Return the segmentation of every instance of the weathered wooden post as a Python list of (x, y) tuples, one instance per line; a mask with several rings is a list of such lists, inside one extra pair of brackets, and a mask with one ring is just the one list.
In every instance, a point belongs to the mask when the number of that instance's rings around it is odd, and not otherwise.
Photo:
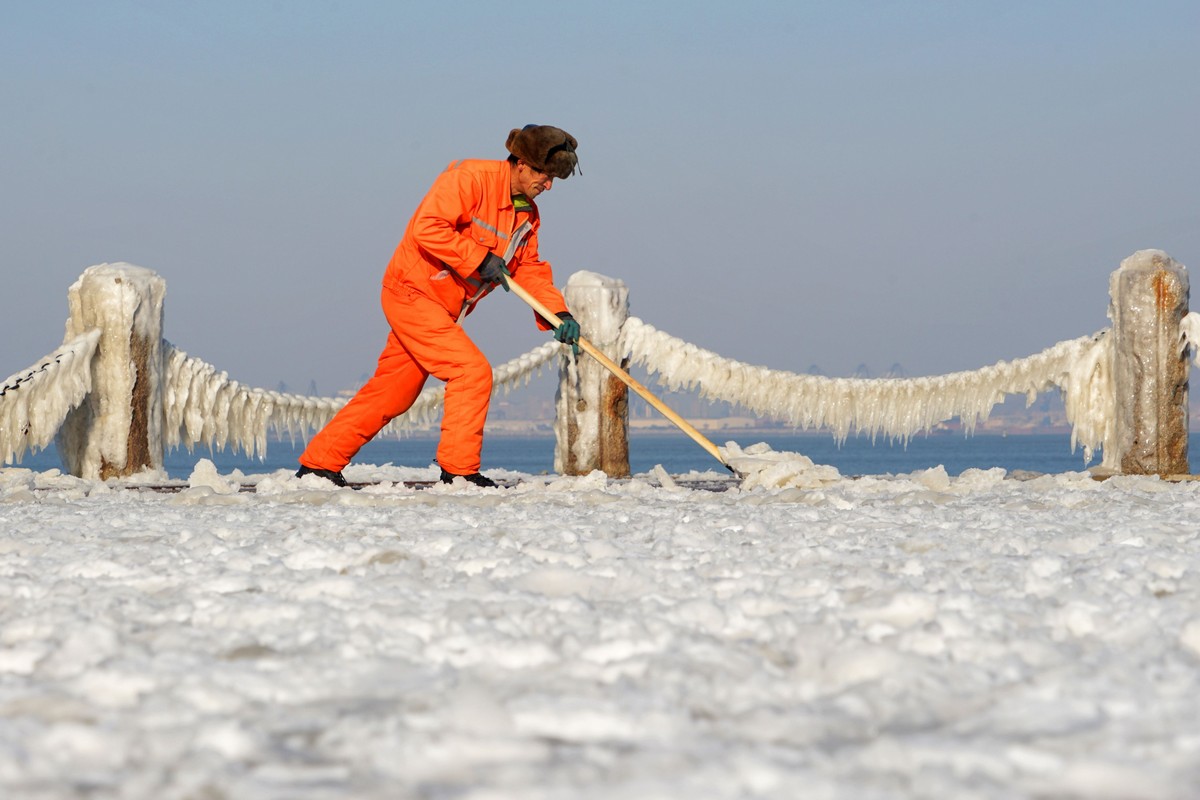
[(56, 443), (65, 467), (71, 474), (93, 480), (130, 475), (146, 469), (163, 468), (162, 324), (165, 281), (153, 271), (122, 263), (89, 267), (69, 289), (70, 316), (66, 326), (66, 341), (94, 327), (102, 330), (96, 356), (92, 362), (92, 391), (79, 407), (70, 412), (61, 426)]
[[(598, 468), (611, 477), (626, 477), (630, 474), (628, 450), (628, 390), (625, 384), (592, 359), (583, 355), (560, 366), (560, 377), (556, 401), (556, 432), (555, 471), (565, 475), (585, 475)], [(583, 336), (609, 357), (624, 367), (618, 345), (621, 330), (628, 316), (628, 290), (623, 281), (584, 271), (572, 274), (563, 292), (569, 308), (580, 325)]]
[(1124, 260), (1110, 278), (1111, 316), (1113, 324), (1113, 377), (1115, 388), (1115, 435), (1117, 444), (1115, 458), (1104, 460), (1125, 474), (1179, 475), (1188, 473), (1188, 381), (1189, 369), (1180, 324), (1188, 310), (1189, 282), (1185, 267), (1160, 250), (1140, 250)]

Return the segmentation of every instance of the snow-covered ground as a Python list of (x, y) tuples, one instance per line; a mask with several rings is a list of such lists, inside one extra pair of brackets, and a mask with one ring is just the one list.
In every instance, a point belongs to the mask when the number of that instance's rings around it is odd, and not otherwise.
[[(811, 489), (705, 491), (635, 480), (535, 477), (508, 491), (385, 484), (355, 491), (281, 473), (247, 477), (258, 492), (241, 492), (202, 461), (188, 488), (173, 493), (124, 488), (20, 469), (0, 469), (0, 796), (18, 798), (710, 798), (1188, 798), (1200, 787), (1200, 486), (1137, 477), (1095, 482), (1082, 473), (1013, 481), (998, 470), (842, 479)], [(432, 470), (350, 467), (350, 479), (431, 478)]]

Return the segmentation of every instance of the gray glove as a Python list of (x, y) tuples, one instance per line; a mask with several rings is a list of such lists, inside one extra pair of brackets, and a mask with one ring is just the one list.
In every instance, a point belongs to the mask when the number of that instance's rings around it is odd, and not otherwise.
[(478, 269), (481, 279), (488, 283), (499, 284), (503, 287), (505, 291), (510, 291), (506, 278), (512, 276), (503, 259), (489, 252)]

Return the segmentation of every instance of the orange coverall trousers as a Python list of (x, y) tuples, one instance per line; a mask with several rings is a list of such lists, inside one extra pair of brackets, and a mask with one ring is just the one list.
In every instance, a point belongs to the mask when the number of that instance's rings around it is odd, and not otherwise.
[(453, 474), (464, 475), (479, 472), (484, 429), (492, 387), (492, 369), (485, 356), (441, 304), (409, 287), (383, 288), (382, 307), (391, 329), (374, 375), (311, 441), (298, 461), (313, 469), (342, 470), (365, 443), (373, 438), (390, 420), (410, 409), (430, 375), (446, 382), (441, 434), (436, 457), (440, 467)]

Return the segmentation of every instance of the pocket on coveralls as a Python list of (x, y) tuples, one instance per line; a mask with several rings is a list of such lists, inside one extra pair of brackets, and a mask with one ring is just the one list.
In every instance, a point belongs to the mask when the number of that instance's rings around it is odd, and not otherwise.
[(461, 283), (446, 270), (447, 274), (444, 279), (441, 272), (429, 276), (429, 293), (450, 315), (457, 315), (465, 296), (465, 291)]

